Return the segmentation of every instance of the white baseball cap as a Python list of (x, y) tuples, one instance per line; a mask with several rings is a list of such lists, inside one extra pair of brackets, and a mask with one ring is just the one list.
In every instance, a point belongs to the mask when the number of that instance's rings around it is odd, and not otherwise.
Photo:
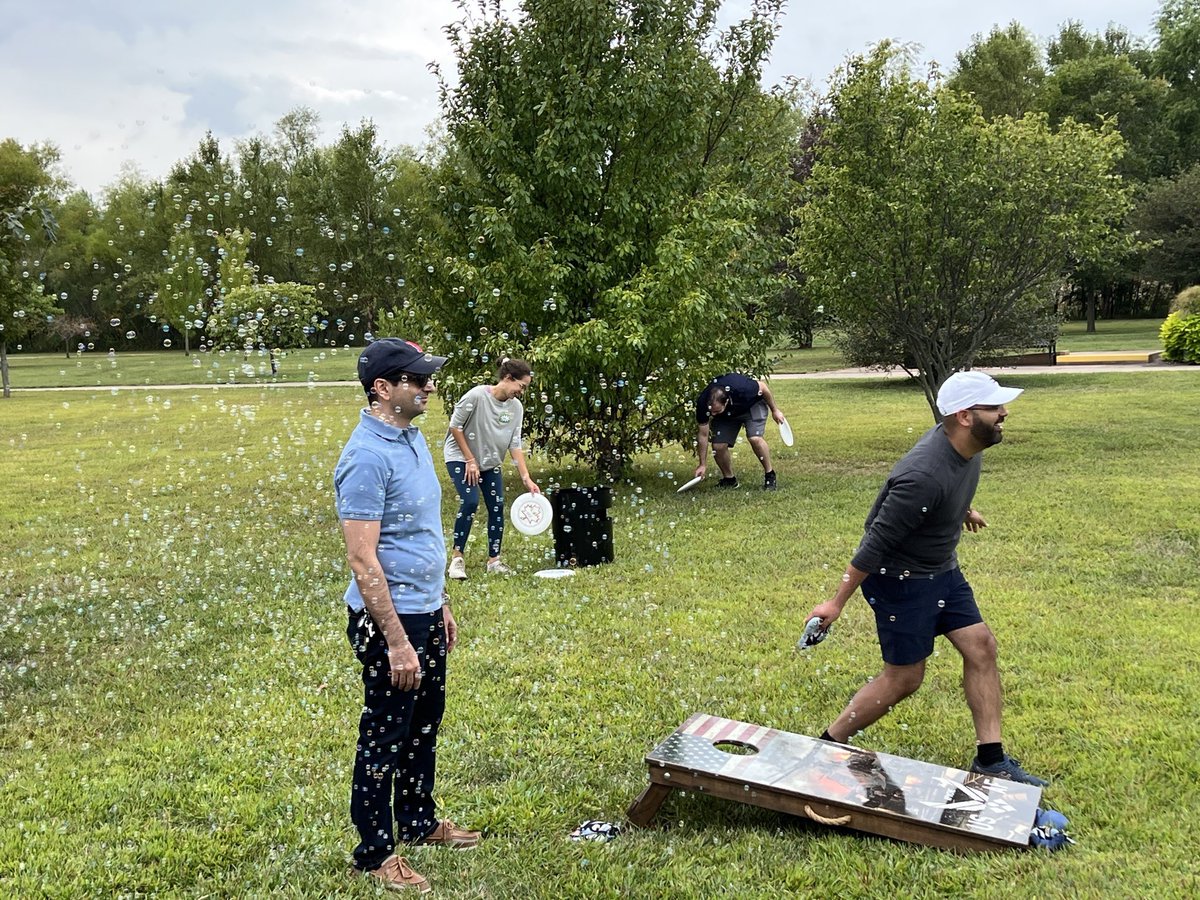
[(942, 384), (937, 394), (936, 403), (939, 413), (944, 416), (978, 405), (986, 406), (1007, 404), (1019, 396), (1024, 389), (1005, 387), (1001, 386), (992, 378), (984, 373), (976, 371), (961, 371), (953, 374)]

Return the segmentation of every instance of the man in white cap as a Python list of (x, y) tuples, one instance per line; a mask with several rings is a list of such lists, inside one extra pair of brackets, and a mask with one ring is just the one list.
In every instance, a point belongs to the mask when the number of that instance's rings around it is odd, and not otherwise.
[(976, 730), (977, 752), (970, 771), (1040, 786), (1048, 783), (1027, 772), (1004, 751), (1001, 739), (1001, 693), (995, 637), (983, 620), (970, 587), (958, 567), (956, 548), (964, 528), (974, 533), (988, 524), (971, 506), (981, 471), (982, 451), (1002, 440), (1008, 404), (1023, 391), (1001, 386), (984, 373), (968, 371), (951, 374), (938, 391), (937, 408), (942, 417), (893, 468), (867, 516), (864, 537), (833, 597), (811, 610), (827, 630), (858, 587), (874, 611), (884, 667), (882, 673), (862, 687), (821, 738), (843, 743), (920, 688), (936, 636), (943, 634), (963, 657), (963, 687)]

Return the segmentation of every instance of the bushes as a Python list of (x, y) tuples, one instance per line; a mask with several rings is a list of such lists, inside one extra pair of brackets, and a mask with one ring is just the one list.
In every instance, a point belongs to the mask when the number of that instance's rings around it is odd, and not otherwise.
[(1172, 303), (1172, 311), (1161, 327), (1160, 336), (1164, 349), (1164, 357), (1168, 360), (1195, 364), (1200, 363), (1200, 284), (1186, 289), (1179, 294)]

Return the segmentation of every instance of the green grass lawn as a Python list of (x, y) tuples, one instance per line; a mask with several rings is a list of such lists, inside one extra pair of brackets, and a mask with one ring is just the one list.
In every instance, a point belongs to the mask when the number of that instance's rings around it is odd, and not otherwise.
[(1097, 321), (1095, 333), (1086, 333), (1086, 322), (1082, 321), (1064, 323), (1057, 344), (1058, 350), (1081, 352), (1092, 351), (1161, 350), (1159, 334), (1163, 319), (1131, 319), (1127, 320)]
[[(352, 381), (355, 377), (355, 363), (361, 347), (288, 350), (281, 360), (278, 374), (272, 375), (266, 353), (256, 353), (245, 359), (241, 353), (200, 353), (189, 356), (176, 351), (117, 353), (113, 358), (96, 350), (67, 358), (61, 353), (41, 354), (9, 353), (11, 383), (15, 389), (34, 387), (140, 386), (153, 385), (289, 383), (301, 382)], [(1088, 336), (1083, 322), (1065, 323), (1058, 345), (1058, 350), (1122, 350), (1159, 349), (1158, 331), (1162, 320), (1119, 320), (1097, 323), (1097, 333)], [(825, 334), (817, 334), (813, 348), (778, 347), (770, 353), (773, 373), (816, 373), (845, 368), (844, 361)]]
[[(446, 815), (486, 833), (478, 851), (410, 854), (441, 897), (1189, 897), (1200, 889), (1192, 810), (1200, 808), (1200, 672), (1200, 456), (1196, 450), (1200, 379), (1190, 370), (1141, 374), (1009, 375), (1028, 391), (1013, 405), (1004, 443), (988, 451), (977, 503), (991, 527), (964, 539), (959, 555), (1001, 645), (1007, 745), (1031, 771), (1053, 778), (1044, 802), (1069, 816), (1078, 845), (1054, 856), (1038, 851), (961, 856), (847, 832), (697, 795), (671, 797), (653, 828), (599, 846), (571, 844), (565, 835), (585, 818), (618, 819), (647, 781), (642, 755), (697, 710), (817, 735), (880, 663), (866, 604), (856, 597), (830, 640), (803, 656), (792, 650), (809, 608), (832, 593), (884, 473), (929, 424), (929, 409), (912, 385), (887, 380), (782, 382), (774, 386), (798, 436), (790, 449), (769, 429), (782, 489), (764, 495), (747, 446), (734, 450), (743, 490), (674, 493), (695, 462), (678, 446), (641, 458), (632, 481), (615, 489), (616, 561), (555, 582), (528, 577), (551, 557), (552, 537), (506, 533), (505, 558), (526, 575), (484, 580), (481, 521), (468, 554), (472, 579), (452, 588), (463, 640), (451, 660), (448, 713), (440, 740), (438, 792)], [(342, 876), (354, 836), (346, 812), (360, 691), (341, 600), (348, 575), (331, 501), (330, 471), (359, 410), (356, 387), (23, 394), (0, 403), (5, 482), (0, 518), (0, 896), (366, 897), (378, 892)], [(959, 767), (970, 763), (973, 736), (953, 650), (941, 642), (921, 691), (855, 741), (861, 746)], [(542, 486), (590, 481), (588, 474), (532, 456), (531, 467)], [(446, 428), (439, 410), (422, 427), (432, 440)]]
[(16, 388), (65, 386), (69, 387), (301, 382), (316, 381), (354, 381), (359, 347), (345, 348), (302, 349), (287, 351), (280, 361), (278, 374), (271, 375), (269, 360), (265, 353), (252, 353), (247, 359), (242, 353), (222, 352), (195, 353), (191, 356), (175, 351), (155, 351), (118, 353), (111, 358), (104, 352), (88, 352), (66, 358), (63, 353), (47, 354), (9, 353), (11, 383)]
[(841, 355), (832, 345), (828, 333), (818, 332), (813, 339), (813, 348), (779, 347), (771, 351), (772, 372), (778, 374), (816, 373), (844, 368), (846, 364)]

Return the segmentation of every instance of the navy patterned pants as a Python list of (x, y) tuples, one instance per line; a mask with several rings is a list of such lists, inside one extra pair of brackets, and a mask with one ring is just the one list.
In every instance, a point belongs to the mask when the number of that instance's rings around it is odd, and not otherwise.
[(446, 639), (441, 609), (432, 613), (399, 616), (425, 674), (416, 690), (402, 691), (391, 685), (385, 639), (368, 613), (350, 611), (347, 633), (351, 646), (363, 667), (364, 703), (359, 726), (351, 798), (351, 817), (361, 839), (354, 851), (354, 866), (365, 871), (376, 868), (395, 851), (396, 844), (421, 840), (437, 827), (433, 795), (434, 790), (437, 734), (445, 709)]

